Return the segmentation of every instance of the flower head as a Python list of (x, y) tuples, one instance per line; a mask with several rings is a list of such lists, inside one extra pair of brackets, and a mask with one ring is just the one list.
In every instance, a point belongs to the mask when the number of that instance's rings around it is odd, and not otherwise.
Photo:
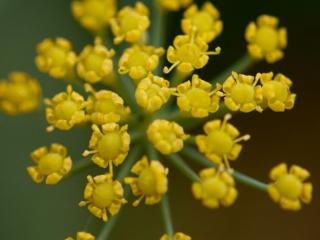
[(126, 49), (122, 55), (119, 61), (119, 73), (124, 74), (128, 73), (131, 78), (137, 83), (143, 78), (147, 77), (148, 73), (150, 73), (158, 67), (159, 61), (159, 57), (164, 54), (164, 48), (156, 48), (152, 46), (142, 45), (138, 45), (136, 44), (131, 47)]
[(148, 28), (150, 24), (149, 15), (149, 11), (147, 7), (141, 2), (136, 2), (135, 7), (126, 6), (119, 11), (116, 18), (112, 19), (110, 23), (112, 31), (115, 36), (114, 41), (115, 44), (118, 44), (124, 40), (130, 43), (135, 43), (141, 41), (143, 37), (145, 32)]
[(158, 0), (160, 5), (165, 9), (169, 11), (177, 11), (182, 8), (184, 8), (191, 4), (194, 1), (192, 0)]
[(87, 100), (86, 110), (90, 121), (95, 124), (102, 125), (108, 123), (114, 122), (116, 123), (120, 121), (125, 119), (130, 112), (130, 108), (125, 106), (124, 107), (124, 102), (122, 98), (116, 93), (108, 90), (101, 90), (97, 92), (89, 85), (85, 85), (86, 90), (91, 93)]
[(116, 0), (73, 0), (71, 4), (71, 9), (74, 16), (80, 23), (83, 27), (97, 34), (99, 34), (103, 32), (109, 24), (111, 18), (115, 15), (116, 9)]
[(232, 74), (227, 78), (223, 84), (223, 89), (225, 93), (224, 103), (230, 110), (235, 111), (250, 112), (256, 110), (262, 112), (262, 108), (258, 105), (262, 100), (262, 94), (261, 87), (257, 86), (260, 76), (258, 73), (256, 77), (248, 75), (238, 74), (232, 71)]
[(297, 95), (290, 92), (290, 88), (292, 84), (291, 80), (282, 74), (278, 74), (273, 78), (273, 72), (261, 74), (262, 92), (264, 101), (262, 105), (263, 108), (268, 107), (277, 112), (282, 112), (288, 109), (292, 109), (294, 105), (296, 96)]
[(88, 210), (96, 217), (101, 219), (106, 222), (108, 220), (107, 211), (112, 215), (117, 214), (121, 207), (127, 201), (123, 197), (124, 192), (121, 184), (118, 180), (113, 180), (111, 174), (105, 174), (103, 175), (99, 175), (94, 177), (90, 176), (87, 177), (88, 182), (85, 188), (84, 193), (84, 201), (81, 201), (78, 205), (82, 207), (88, 205)]
[(48, 39), (43, 40), (42, 42), (38, 44), (37, 49), (37, 55), (35, 61), (38, 68), (41, 72), (48, 73), (51, 77), (59, 79), (63, 78), (67, 78), (71, 76), (73, 72), (74, 65), (76, 64), (77, 58), (76, 54), (73, 52), (71, 43), (67, 40), (63, 38), (57, 38), (56, 40)]
[(217, 90), (220, 90), (221, 86), (219, 85), (216, 86), (216, 89), (212, 89), (212, 85), (210, 83), (200, 79), (198, 75), (193, 75), (191, 81), (187, 81), (177, 86), (177, 104), (180, 109), (185, 112), (189, 112), (193, 117), (202, 118), (208, 116), (209, 113), (214, 113), (219, 109), (219, 105), (221, 93)]
[(148, 112), (154, 112), (160, 109), (168, 100), (171, 95), (174, 91), (174, 89), (170, 89), (169, 86), (169, 81), (166, 80), (160, 77), (155, 76), (151, 74), (149, 76), (140, 81), (136, 89), (135, 96), (138, 105), (145, 109)]
[(197, 35), (201, 38), (206, 42), (210, 42), (216, 38), (222, 32), (223, 24), (220, 19), (220, 14), (214, 5), (210, 2), (205, 2), (202, 7), (200, 11), (196, 4), (194, 4), (187, 9), (184, 13), (184, 18), (181, 23), (182, 25), (182, 29), (185, 34), (192, 34), (193, 31), (196, 31)]
[(167, 53), (167, 59), (172, 65), (170, 68), (166, 67), (163, 69), (164, 73), (168, 73), (176, 67), (179, 72), (184, 73), (191, 73), (193, 70), (203, 68), (207, 64), (209, 59), (209, 55), (216, 55), (220, 54), (221, 48), (219, 47), (216, 48), (215, 51), (207, 51), (209, 47), (205, 41), (201, 38), (197, 36), (196, 37), (194, 33), (190, 35), (179, 35), (175, 37), (174, 41), (173, 46), (169, 46)]
[(179, 232), (175, 233), (171, 238), (168, 234), (164, 234), (160, 239), (161, 240), (189, 240), (193, 239), (189, 236), (181, 232)]
[(90, 83), (94, 83), (98, 82), (107, 77), (112, 73), (113, 69), (113, 63), (111, 58), (113, 57), (115, 53), (113, 49), (109, 50), (101, 43), (101, 39), (97, 38), (94, 46), (88, 45), (83, 49), (79, 57), (77, 65), (77, 69), (78, 75), (86, 81)]
[(68, 174), (71, 169), (72, 165), (72, 160), (67, 154), (67, 148), (62, 145), (57, 143), (53, 143), (49, 148), (44, 146), (39, 148), (35, 150), (31, 153), (31, 157), (34, 162), (37, 166), (31, 166), (27, 168), (29, 174), (33, 181), (37, 183), (41, 183), (45, 178), (45, 183), (50, 185), (58, 183), (62, 178)]
[(28, 113), (36, 110), (39, 106), (41, 94), (41, 88), (39, 84), (38, 80), (32, 77), (26, 73), (20, 72), (12, 72), (9, 76), (7, 81), (0, 81), (0, 109), (6, 113), (11, 115), (15, 115), (23, 113)]
[(242, 146), (238, 142), (243, 140), (247, 140), (251, 137), (249, 135), (245, 135), (241, 137), (238, 137), (240, 134), (238, 130), (231, 124), (227, 122), (231, 118), (231, 114), (226, 114), (223, 121), (219, 120), (215, 120), (207, 122), (204, 126), (204, 130), (207, 135), (200, 135), (196, 136), (196, 143), (200, 152), (204, 153), (208, 159), (218, 164), (222, 164), (223, 160), (227, 168), (229, 168), (228, 160), (236, 160), (238, 156), (242, 149)]
[(62, 130), (69, 130), (74, 126), (82, 123), (86, 121), (86, 117), (84, 109), (86, 107), (86, 103), (83, 97), (78, 93), (73, 90), (71, 85), (68, 85), (66, 91), (67, 92), (61, 92), (56, 95), (51, 99), (46, 99), (45, 102), (47, 106), (46, 111), (46, 118), (49, 124), (52, 124), (46, 130), (51, 131), (55, 128)]
[(184, 132), (183, 128), (178, 124), (174, 122), (166, 121), (168, 120), (157, 119), (152, 122), (149, 126), (147, 130), (147, 135), (149, 140), (157, 150), (164, 154), (169, 154), (173, 153), (178, 152), (183, 148), (183, 142), (189, 137)]
[(77, 235), (75, 239), (71, 237), (66, 238), (65, 240), (95, 240), (95, 237), (91, 234), (87, 232), (83, 232), (84, 231), (80, 232), (77, 232)]
[(257, 18), (257, 23), (252, 22), (246, 27), (245, 37), (248, 43), (248, 51), (251, 56), (256, 59), (261, 59), (265, 58), (268, 63), (273, 63), (281, 59), (284, 55), (283, 50), (287, 45), (287, 36), (285, 28), (278, 28), (278, 19), (275, 17), (267, 15), (262, 15)]
[(168, 175), (168, 169), (163, 166), (159, 161), (154, 160), (148, 161), (148, 158), (145, 156), (140, 160), (132, 167), (131, 172), (137, 175), (137, 177), (125, 177), (125, 183), (130, 185), (132, 191), (135, 196), (139, 196), (141, 197), (132, 204), (136, 207), (144, 197), (145, 199), (145, 204), (152, 205), (158, 203), (161, 199), (163, 195), (167, 192), (168, 184), (167, 173)]
[(235, 201), (238, 195), (233, 177), (227, 172), (220, 172), (213, 168), (209, 168), (201, 171), (200, 174), (200, 181), (193, 183), (192, 188), (193, 193), (196, 199), (200, 199), (205, 206), (209, 208), (218, 208), (221, 203), (224, 206), (228, 206), (232, 205)]
[(307, 204), (311, 202), (312, 198), (312, 184), (308, 182), (304, 182), (310, 177), (310, 173), (305, 169), (296, 165), (291, 165), (289, 172), (286, 164), (282, 163), (273, 168), (270, 172), (270, 178), (275, 182), (268, 184), (268, 192), (271, 198), (276, 202), (280, 204), (281, 208), (288, 210), (301, 210), (301, 201)]
[(82, 155), (87, 156), (92, 153), (94, 154), (92, 157), (92, 161), (100, 167), (105, 168), (109, 165), (110, 173), (113, 173), (112, 168), (113, 164), (117, 166), (123, 162), (127, 155), (129, 150), (130, 142), (130, 136), (127, 131), (127, 124), (121, 127), (115, 123), (108, 123), (103, 125), (102, 125), (100, 129), (97, 125), (93, 125), (92, 128), (93, 132), (89, 144), (89, 149), (92, 149), (92, 151), (85, 151)]

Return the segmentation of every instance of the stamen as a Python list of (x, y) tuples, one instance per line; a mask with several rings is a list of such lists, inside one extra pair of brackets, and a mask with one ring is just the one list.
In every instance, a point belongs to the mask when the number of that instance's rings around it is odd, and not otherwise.
[(176, 66), (180, 64), (180, 61), (178, 61), (176, 62), (169, 67), (171, 68), (165, 67), (163, 68), (163, 72), (166, 74), (170, 73)]
[(216, 46), (215, 51), (209, 51), (204, 53), (204, 54), (209, 55), (219, 55), (221, 52), (221, 47), (217, 47)]
[(136, 207), (137, 207), (145, 196), (143, 195), (141, 195), (138, 199), (133, 202), (133, 206)]
[(252, 137), (248, 134), (247, 134), (245, 135), (244, 135), (234, 140), (235, 143), (237, 143), (241, 141), (247, 141)]

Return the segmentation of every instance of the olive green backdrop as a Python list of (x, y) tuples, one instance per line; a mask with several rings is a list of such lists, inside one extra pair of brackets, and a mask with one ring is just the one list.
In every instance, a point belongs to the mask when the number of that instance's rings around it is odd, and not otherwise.
[[(252, 139), (245, 146), (239, 160), (234, 164), (235, 168), (264, 181), (268, 181), (268, 172), (276, 164), (282, 161), (301, 164), (312, 172), (312, 181), (315, 186), (314, 201), (299, 213), (284, 212), (271, 202), (266, 194), (242, 185), (238, 185), (240, 194), (235, 206), (212, 211), (203, 207), (191, 196), (189, 180), (172, 169), (170, 176), (170, 197), (175, 228), (192, 235), (195, 240), (227, 239), (248, 240), (281, 240), (285, 239), (298, 240), (318, 240), (320, 235), (319, 220), (320, 207), (319, 200), (320, 174), (319, 111), (319, 45), (320, 41), (319, 12), (320, 5), (315, 1), (244, 0), (240, 1), (217, 0), (213, 2), (220, 11), (225, 25), (223, 35), (214, 43), (222, 46), (223, 54), (213, 59), (201, 76), (206, 77), (216, 74), (246, 52), (243, 34), (246, 24), (261, 14), (266, 13), (279, 16), (283, 25), (288, 27), (289, 35), (289, 44), (285, 59), (274, 65), (259, 64), (251, 73), (258, 71), (269, 71), (282, 72), (291, 77), (294, 82), (294, 91), (298, 93), (297, 105), (293, 110), (282, 113), (266, 112), (262, 114), (254, 113), (237, 115), (233, 121), (243, 133), (251, 133)], [(88, 214), (87, 209), (80, 209), (77, 205), (82, 196), (86, 173), (68, 179), (56, 186), (34, 185), (27, 175), (25, 168), (30, 164), (29, 153), (39, 146), (57, 141), (68, 146), (74, 159), (79, 159), (81, 151), (86, 147), (90, 133), (88, 129), (76, 129), (66, 133), (57, 131), (48, 135), (45, 131), (46, 124), (43, 114), (41, 112), (13, 118), (0, 116), (0, 238), (8, 240), (58, 240), (73, 234), (84, 227)], [(63, 36), (71, 40), (78, 51), (87, 43), (92, 41), (91, 36), (74, 21), (69, 10), (70, 0), (0, 0), (0, 78), (4, 78), (10, 71), (17, 70), (26, 71), (39, 78), (45, 96), (50, 96), (64, 88), (64, 84), (39, 73), (34, 66), (35, 45), (45, 37)], [(158, 239), (162, 233), (163, 229), (158, 207), (149, 207), (141, 206), (137, 208), (126, 208), (114, 230), (111, 239), (118, 240), (141, 240)], [(167, 40), (172, 39), (174, 32), (179, 30), (179, 25), (171, 24)], [(94, 220), (88, 226), (95, 234), (98, 230), (98, 221)], [(170, 23), (178, 23), (177, 15), (172, 14)]]

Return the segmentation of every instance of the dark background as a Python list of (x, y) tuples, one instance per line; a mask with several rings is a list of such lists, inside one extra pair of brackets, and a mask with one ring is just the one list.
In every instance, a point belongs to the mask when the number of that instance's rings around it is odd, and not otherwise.
[[(245, 146), (240, 157), (233, 167), (263, 181), (268, 181), (268, 171), (278, 163), (284, 161), (290, 164), (296, 163), (310, 170), (312, 174), (311, 180), (314, 184), (314, 199), (311, 205), (305, 206), (302, 211), (295, 213), (283, 211), (269, 199), (266, 193), (238, 184), (240, 195), (234, 206), (217, 210), (205, 209), (191, 194), (189, 180), (173, 169), (170, 178), (170, 196), (174, 223), (177, 230), (186, 232), (196, 240), (220, 239), (267, 240), (299, 239), (316, 240), (320, 237), (319, 220), (320, 205), (319, 200), (320, 166), (319, 151), (319, 113), (319, 45), (320, 41), (319, 10), (320, 5), (317, 1), (255, 0), (232, 1), (218, 0), (213, 2), (220, 11), (224, 22), (224, 32), (214, 44), (222, 46), (223, 54), (213, 59), (201, 76), (206, 77), (213, 76), (245, 53), (245, 45), (243, 34), (246, 24), (261, 14), (271, 14), (279, 17), (282, 25), (287, 27), (289, 43), (284, 60), (272, 65), (260, 64), (249, 73), (272, 71), (284, 73), (294, 81), (293, 91), (298, 93), (297, 103), (293, 110), (282, 113), (265, 112), (261, 113), (240, 114), (234, 117), (233, 122), (243, 133), (251, 133), (252, 139)], [(66, 180), (62, 183), (52, 187), (33, 184), (27, 174), (25, 168), (32, 163), (28, 156), (31, 150), (56, 140), (68, 146), (74, 159), (79, 159), (81, 151), (86, 147), (89, 135), (88, 129), (77, 129), (67, 133), (55, 132), (51, 134), (45, 134), (46, 122), (41, 112), (24, 116), (11, 118), (0, 115), (0, 192), (0, 233), (1, 239), (14, 240), (26, 239), (35, 240), (57, 240), (73, 234), (84, 227), (88, 214), (87, 209), (80, 209), (76, 204), (81, 200), (85, 179), (85, 173)], [(62, 0), (0, 0), (0, 78), (6, 77), (9, 72), (15, 70), (26, 71), (39, 78), (46, 96), (51, 96), (65, 86), (61, 81), (53, 80), (37, 71), (34, 64), (35, 45), (45, 37), (63, 36), (71, 40), (78, 52), (86, 43), (92, 42), (91, 36), (74, 21), (69, 10), (70, 1)], [(135, 240), (158, 239), (164, 231), (158, 207), (149, 207), (141, 206), (137, 208), (128, 207), (122, 215), (112, 234), (112, 239), (130, 239)], [(168, 42), (179, 28), (177, 15), (170, 14), (170, 32), (167, 36)], [(90, 229), (97, 230), (95, 221), (90, 223)]]

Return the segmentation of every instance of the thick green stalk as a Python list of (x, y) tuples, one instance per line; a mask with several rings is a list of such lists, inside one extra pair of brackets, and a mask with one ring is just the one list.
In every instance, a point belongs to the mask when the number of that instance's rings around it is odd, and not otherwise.
[[(185, 146), (181, 153), (187, 157), (197, 162), (206, 167), (217, 167), (217, 164), (214, 163), (208, 160), (201, 154), (191, 147), (187, 146)], [(253, 187), (260, 190), (265, 191), (267, 190), (267, 184), (266, 184), (246, 175), (237, 171), (234, 171), (233, 175), (235, 179), (239, 182)]]
[(175, 165), (175, 167), (179, 170), (187, 177), (192, 181), (199, 181), (199, 177), (198, 176), (184, 161), (178, 154), (172, 154), (167, 157), (171, 160), (170, 161)]
[(171, 216), (170, 208), (169, 203), (168, 193), (164, 195), (161, 201), (160, 207), (161, 205), (161, 211), (165, 228), (166, 233), (171, 237), (174, 235), (174, 230), (172, 221)]

